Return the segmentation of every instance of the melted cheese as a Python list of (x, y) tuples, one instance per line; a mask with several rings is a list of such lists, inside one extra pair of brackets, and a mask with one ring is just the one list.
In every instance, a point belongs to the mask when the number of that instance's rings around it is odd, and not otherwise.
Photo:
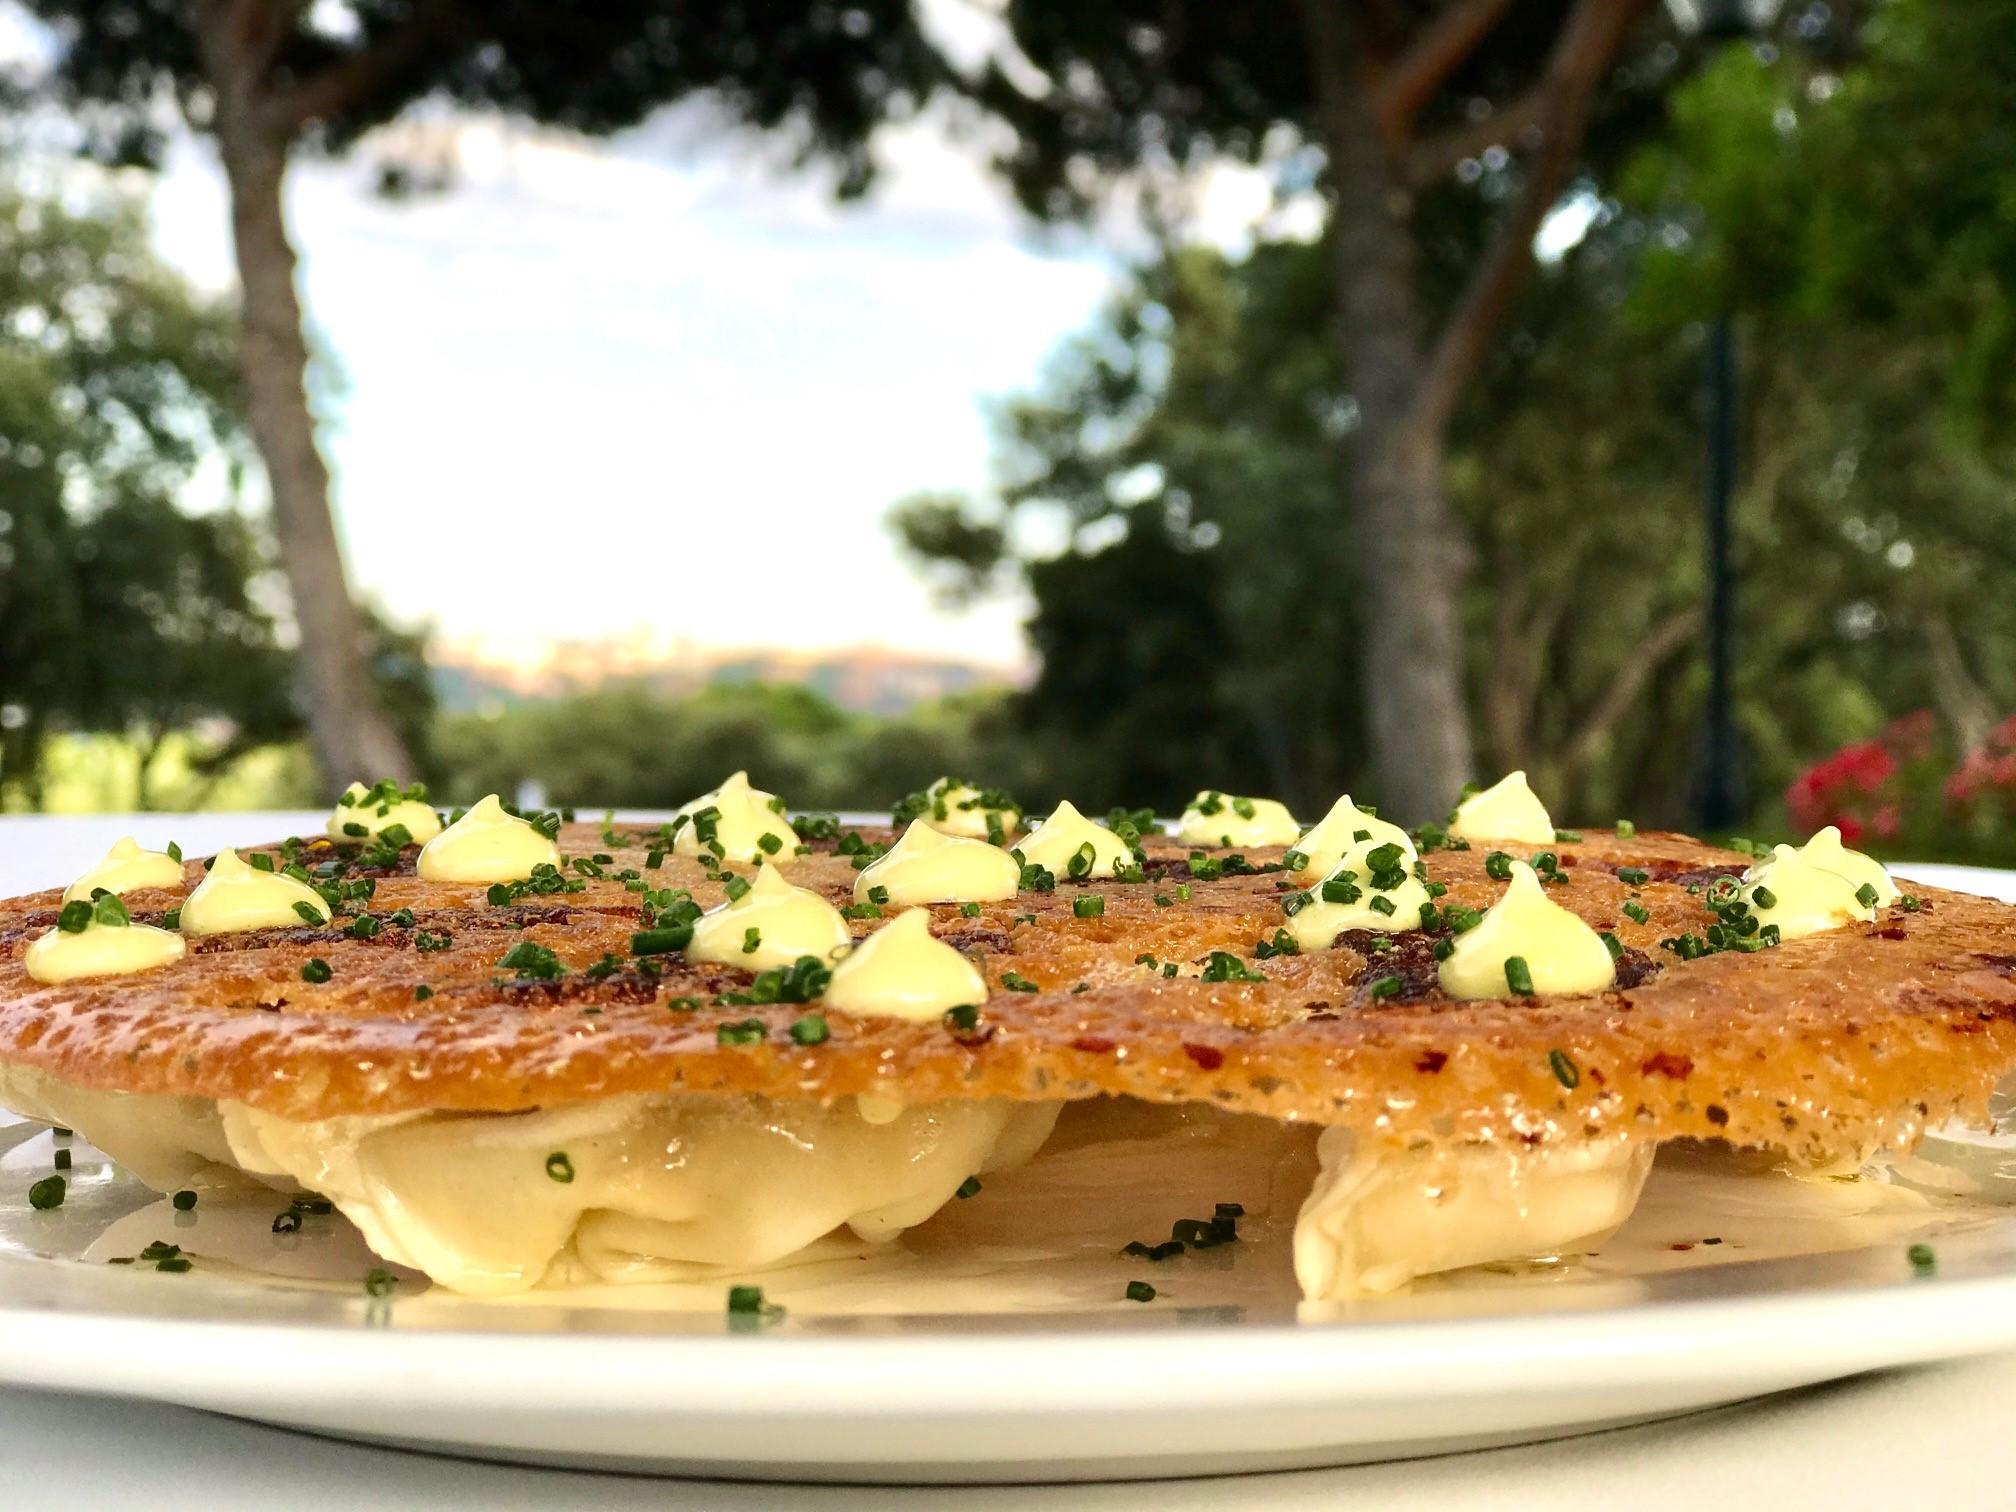
[(1292, 874), (1300, 885), (1306, 886), (1334, 871), (1348, 853), (1361, 844), (1400, 844), (1410, 865), (1418, 856), (1411, 836), (1400, 826), (1357, 807), (1347, 793), (1337, 800), (1325, 816), (1294, 842), (1293, 849), (1307, 859), (1304, 865)]
[(1285, 805), (1275, 800), (1231, 795), (1213, 790), (1202, 790), (1180, 816), (1175, 838), (1186, 844), (1203, 847), (1226, 847), (1293, 846), (1301, 829)]
[(207, 876), (187, 898), (180, 912), (180, 927), (185, 933), (197, 936), (299, 926), (310, 921), (301, 906), (310, 910), (316, 922), (326, 922), (330, 916), (329, 906), (313, 888), (295, 878), (251, 867), (232, 849), (218, 853)]
[(165, 852), (143, 850), (132, 836), (119, 839), (101, 860), (80, 876), (64, 893), (65, 900), (89, 900), (96, 891), (103, 890), (118, 895), (142, 888), (175, 889), (182, 885), (184, 878), (183, 863)]
[(857, 875), (853, 891), (857, 902), (870, 901), (875, 888), (885, 889), (887, 903), (900, 906), (937, 902), (982, 902), (1012, 899), (1019, 889), (1020, 867), (1009, 853), (984, 841), (947, 834), (920, 818), (912, 822), (892, 848)]
[(782, 803), (774, 795), (751, 787), (746, 771), (737, 771), (712, 791), (686, 803), (675, 811), (674, 852), (683, 856), (732, 862), (785, 864), (795, 858), (799, 837), (782, 815)]
[(52, 984), (90, 978), (130, 974), (167, 965), (182, 958), (186, 948), (181, 936), (168, 930), (137, 924), (109, 924), (92, 920), (83, 930), (72, 932), (53, 927), (29, 944), (22, 956), (26, 973), (37, 982)]
[(440, 817), (430, 804), (418, 798), (371, 798), (372, 790), (354, 781), (339, 800), (325, 826), (326, 833), (336, 840), (358, 841), (396, 825), (404, 826), (413, 843), (424, 845), (443, 831)]
[(1829, 825), (1816, 832), (1798, 851), (1804, 861), (1846, 878), (1856, 889), (1866, 884), (1875, 888), (1877, 905), (1886, 907), (1895, 902), (1900, 895), (1899, 890), (1885, 867), (1871, 856), (1845, 847), (1839, 827)]
[(0, 1105), (33, 1119), (73, 1130), (148, 1186), (160, 1191), (175, 1191), (214, 1167), (230, 1167), (234, 1161), (215, 1104), (207, 1099), (109, 1091), (80, 1086), (26, 1066), (0, 1063)]
[(785, 1259), (840, 1227), (877, 1244), (932, 1216), (969, 1176), (1029, 1159), (1053, 1126), (1059, 1105), (980, 1100), (907, 1107), (883, 1123), (869, 1122), (852, 1107), (715, 1094), (622, 1097), (510, 1115), (431, 1114), (293, 1123), (232, 1102), (221, 1105), (223, 1128), (235, 1161), (248, 1171), (290, 1180), (326, 1196), (362, 1231), (375, 1252), (457, 1291), (485, 1296), (519, 1292), (544, 1282), (672, 1279), (707, 1267), (743, 1271)]
[(1541, 845), (1552, 844), (1556, 838), (1556, 829), (1547, 810), (1528, 785), (1524, 771), (1513, 771), (1493, 786), (1471, 795), (1458, 804), (1449, 826), (1449, 833), (1470, 840), (1512, 841)]
[[(1132, 849), (1111, 830), (1089, 820), (1070, 801), (1060, 801), (1048, 818), (1016, 847), (1025, 864), (1044, 866), (1060, 880), (1070, 877), (1105, 878), (1113, 876), (1117, 867), (1133, 863)], [(1072, 873), (1070, 864), (1088, 844), (1092, 850), (1089, 870)]]
[[(1351, 848), (1328, 876), (1310, 890), (1308, 902), (1286, 920), (1285, 927), (1304, 950), (1328, 949), (1340, 932), (1350, 929), (1367, 929), (1391, 933), (1420, 929), (1422, 905), (1431, 901), (1426, 888), (1409, 867), (1397, 888), (1376, 889), (1366, 857), (1374, 849), (1391, 841), (1365, 841)], [(1359, 896), (1353, 901), (1325, 901), (1323, 887), (1334, 882), (1357, 888)]]
[(1396, 1152), (1360, 1146), (1349, 1129), (1329, 1128), (1317, 1141), (1321, 1171), (1297, 1219), (1294, 1238), (1295, 1273), (1306, 1298), (1313, 1301), (1346, 1299), (1392, 1291), (1417, 1277), (1482, 1264), (1542, 1258), (1589, 1250), (1605, 1241), (1631, 1215), (1652, 1164), (1653, 1144), (1574, 1144), (1531, 1151), (1485, 1146)]
[[(792, 965), (801, 955), (828, 959), (852, 938), (846, 922), (835, 907), (819, 894), (790, 884), (775, 867), (759, 867), (749, 891), (694, 920), (692, 938), (685, 951), (689, 959), (744, 967), (755, 972)], [(749, 931), (757, 932), (754, 949), (749, 948)]]
[(1608, 988), (1615, 980), (1615, 962), (1600, 934), (1576, 915), (1550, 900), (1532, 867), (1524, 862), (1511, 862), (1511, 883), (1478, 925), (1456, 937), (1450, 955), (1441, 963), (1438, 974), (1443, 991), (1456, 998), (1503, 998), (1516, 995), (1508, 982), (1506, 963), (1516, 957), (1525, 961), (1535, 994), (1589, 993)]
[(930, 1021), (956, 1006), (983, 1004), (989, 994), (983, 975), (962, 953), (931, 934), (929, 910), (917, 908), (904, 912), (874, 932), (842, 958), (821, 1001), (823, 1006), (859, 1015)]
[(529, 878), (538, 865), (559, 866), (562, 857), (557, 845), (526, 820), (505, 812), (497, 795), (490, 793), (425, 845), (417, 861), (418, 875), (425, 880), (464, 883), (506, 883)]
[(1760, 926), (1777, 926), (1781, 941), (1830, 930), (1855, 922), (1874, 919), (1875, 908), (1860, 901), (1857, 881), (1822, 866), (1791, 846), (1776, 845), (1769, 860), (1746, 871), (1742, 892)]

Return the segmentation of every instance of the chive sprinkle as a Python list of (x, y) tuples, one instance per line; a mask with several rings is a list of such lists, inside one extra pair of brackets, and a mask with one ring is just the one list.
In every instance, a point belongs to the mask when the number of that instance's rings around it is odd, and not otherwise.
[(982, 1183), (977, 1176), (969, 1175), (955, 1191), (955, 1197), (962, 1199), (969, 1199), (979, 1193), (982, 1189)]
[(806, 1046), (818, 1045), (826, 1042), (830, 1034), (829, 1024), (823, 1014), (813, 1012), (800, 1017), (789, 1026), (788, 1034), (795, 1043)]
[(575, 1170), (568, 1154), (563, 1151), (556, 1151), (548, 1155), (545, 1161), (545, 1170), (550, 1179), (561, 1184), (571, 1184), (575, 1178)]
[(728, 1313), (739, 1314), (758, 1314), (765, 1310), (764, 1291), (758, 1286), (731, 1286), (727, 1294), (726, 1305)]
[(1512, 993), (1522, 996), (1533, 996), (1535, 991), (1528, 961), (1519, 956), (1507, 957), (1504, 963), (1504, 973), (1508, 987)]
[(1563, 1087), (1572, 1090), (1578, 1086), (1581, 1078), (1579, 1068), (1574, 1060), (1559, 1048), (1549, 1050), (1548, 1057), (1549, 1066), (1554, 1075)]
[(1922, 1275), (1931, 1273), (1936, 1267), (1936, 1256), (1931, 1246), (1923, 1243), (1915, 1243), (1906, 1250), (1907, 1259), (1915, 1272)]
[(193, 1210), (197, 1205), (199, 1195), (192, 1189), (182, 1189), (173, 1194), (171, 1201), (175, 1211), (186, 1212)]
[(1157, 1295), (1156, 1288), (1148, 1283), (1136, 1280), (1128, 1282), (1125, 1291), (1126, 1298), (1137, 1303), (1151, 1302)]
[(303, 981), (311, 983), (326, 983), (333, 977), (333, 970), (325, 958), (313, 957), (300, 968), (300, 975)]
[(33, 1209), (43, 1211), (55, 1209), (63, 1204), (67, 1190), (67, 1181), (61, 1175), (53, 1175), (36, 1180), (28, 1189), (28, 1200)]
[(1075, 917), (1082, 919), (1099, 917), (1103, 916), (1105, 905), (1104, 895), (1099, 894), (1082, 894), (1073, 900), (1073, 913)]

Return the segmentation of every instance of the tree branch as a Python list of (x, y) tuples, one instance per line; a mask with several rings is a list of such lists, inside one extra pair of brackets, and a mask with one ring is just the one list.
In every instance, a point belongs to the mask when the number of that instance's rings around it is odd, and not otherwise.
[(1538, 125), (1542, 135), (1523, 188), (1437, 340), (1417, 394), (1413, 422), (1429, 435), (1444, 431), (1466, 385), (1475, 372), (1516, 291), (1531, 266), (1533, 238), (1564, 187), (1579, 155), (1591, 102), (1628, 30), (1653, 0), (1579, 0), (1561, 30), (1540, 87), (1545, 102)]
[(1381, 70), (1373, 108), (1390, 140), (1406, 142), (1417, 114), (1444, 81), (1466, 61), (1511, 7), (1511, 0), (1456, 0), (1436, 15), (1399, 57)]
[(1631, 711), (1645, 683), (1667, 659), (1700, 632), (1704, 620), (1701, 608), (1696, 605), (1675, 611), (1659, 622), (1631, 649), (1605, 689), (1562, 748), (1556, 760), (1564, 782), (1592, 756), (1599, 742)]
[(1411, 187), (1421, 188), (1439, 181), (1450, 173), (1465, 159), (1477, 157), (1492, 146), (1501, 145), (1513, 150), (1521, 145), (1521, 137), (1541, 126), (1547, 101), (1544, 90), (1537, 86), (1480, 120), (1453, 127), (1414, 142), (1408, 149), (1404, 173)]
[(371, 45), (344, 54), (271, 96), (270, 108), (274, 123), (290, 138), (311, 122), (330, 119), (356, 106), (396, 78), (465, 19), (459, 0), (423, 0), (410, 21)]

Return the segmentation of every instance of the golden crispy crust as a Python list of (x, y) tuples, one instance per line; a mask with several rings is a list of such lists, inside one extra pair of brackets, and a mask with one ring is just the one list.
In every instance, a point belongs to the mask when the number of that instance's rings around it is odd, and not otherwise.
[[(1253, 946), (1283, 922), (1275, 873), (1189, 882), (1180, 847), (1154, 845), (1146, 884), (1098, 883), (1104, 917), (1074, 918), (1071, 883), (962, 916), (954, 905), (933, 909), (938, 934), (974, 954), (993, 984), (1012, 971), (1041, 990), (993, 992), (977, 1031), (829, 1014), (829, 1041), (800, 1047), (785, 1032), (804, 1006), (715, 1004), (748, 974), (671, 960), (656, 982), (628, 966), (597, 982), (580, 969), (628, 946), (637, 899), (616, 880), (590, 880), (584, 892), (495, 908), (480, 887), (420, 882), (410, 848), (368, 905), (379, 917), (410, 907), (415, 928), (386, 924), (374, 940), (310, 927), (196, 941), (182, 963), (139, 976), (45, 988), (25, 977), (20, 951), (55, 918), (55, 892), (0, 903), (0, 1057), (95, 1087), (235, 1099), (294, 1119), (431, 1109), (506, 1111), (641, 1091), (736, 1090), (786, 1097), (1073, 1099), (1110, 1092), (1352, 1126), (1392, 1138), (1720, 1137), (1821, 1163), (1912, 1140), (1927, 1121), (1982, 1114), (1991, 1085), (2016, 1064), (2016, 907), (1921, 887), (1922, 908), (1757, 953), (1681, 961), (1658, 941), (1714, 922), (1689, 886), (1741, 868), (1744, 858), (1676, 835), (1591, 833), (1558, 849), (1571, 882), (1553, 896), (1630, 947), (1620, 991), (1540, 1001), (1452, 1003), (1433, 991), (1429, 940), (1401, 935), (1398, 949), (1367, 958), (1363, 935), (1324, 951), (1252, 961)], [(1452, 901), (1484, 907), (1497, 895), (1480, 848), (1426, 857)], [(552, 947), (575, 970), (560, 983), (504, 981), (495, 963), (521, 937)], [(830, 852), (793, 862), (790, 878), (849, 902), (855, 870)], [(569, 857), (608, 852), (607, 872), (645, 865), (643, 845), (608, 845), (587, 825), (561, 834)], [(688, 887), (705, 907), (722, 896), (693, 863), (668, 856), (651, 883)], [(1201, 982), (1196, 968), (1216, 949), (1236, 952), (1265, 982)], [(767, 1028), (758, 1044), (720, 1045), (716, 1026), (755, 1017)], [(177, 900), (141, 891), (126, 900), (143, 922)], [(1407, 984), (1399, 999), (1373, 1000), (1367, 983), (1394, 974)], [(318, 955), (334, 969), (328, 983), (305, 983), (300, 967)], [(416, 951), (419, 930), (453, 934), (447, 950)], [(1635, 894), (1652, 915), (1640, 925), (1620, 913)], [(1619, 864), (1653, 873), (1637, 887), (1616, 877)]]

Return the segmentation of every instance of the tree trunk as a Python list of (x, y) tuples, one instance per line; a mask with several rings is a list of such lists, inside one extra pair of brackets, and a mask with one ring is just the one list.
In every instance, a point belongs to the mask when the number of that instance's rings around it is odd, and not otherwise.
[(1410, 201), (1360, 78), (1351, 8), (1331, 0), (1308, 0), (1305, 6), (1333, 199), (1330, 234), (1334, 259), (1340, 356), (1358, 415), (1348, 462), (1363, 609), (1359, 647), (1379, 805), (1407, 823), (1443, 816), (1473, 773), (1459, 608), (1468, 554), (1443, 490), (1443, 435), (1416, 418), (1422, 362)]
[(281, 565), (288, 579), (300, 644), (298, 660), (311, 747), (324, 785), (332, 791), (354, 780), (413, 776), (412, 759), (379, 703), (370, 674), (363, 626), (350, 592), (329, 506), (329, 474), (317, 446), (306, 390), (307, 351), (294, 279), (296, 263), (284, 221), (282, 189), (290, 142), (288, 132), (266, 112), (262, 64), (234, 27), (206, 7), (199, 27), (207, 69), (215, 91), (215, 133), (231, 193), (233, 236), (242, 292), (240, 356), (249, 428), (266, 464)]

